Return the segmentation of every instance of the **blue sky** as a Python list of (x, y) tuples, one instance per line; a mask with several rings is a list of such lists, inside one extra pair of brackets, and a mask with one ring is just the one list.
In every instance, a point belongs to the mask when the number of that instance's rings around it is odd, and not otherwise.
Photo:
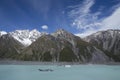
[(8, 32), (16, 30), (30, 29), (28, 30), (36, 29), (40, 31), (45, 31), (49, 33), (56, 31), (58, 29), (62, 28), (79, 36), (84, 36), (88, 35), (97, 31), (109, 29), (120, 29), (120, 0), (0, 0), (0, 30), (6, 31)]

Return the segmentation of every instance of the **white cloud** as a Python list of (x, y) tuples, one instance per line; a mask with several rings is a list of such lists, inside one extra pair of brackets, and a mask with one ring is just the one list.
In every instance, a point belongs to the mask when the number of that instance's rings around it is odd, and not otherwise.
[(113, 13), (113, 14), (108, 17), (107, 16), (104, 20), (103, 18), (102, 25), (101, 29), (112, 29), (110, 28), (115, 29), (120, 29), (120, 7), (116, 9)]
[(98, 31), (99, 30), (92, 29), (88, 29), (90, 30), (87, 30), (82, 33), (77, 33), (74, 35), (79, 36), (82, 38), (83, 38), (89, 35)]
[(85, 30), (81, 33), (77, 33), (76, 35), (82, 37), (84, 37), (93, 33), (101, 30), (112, 29), (120, 29), (120, 6), (119, 4), (112, 7), (111, 10), (114, 12), (109, 16), (104, 18), (98, 19), (98, 16), (101, 14), (105, 14), (100, 12), (99, 13), (99, 8), (95, 13), (91, 13), (91, 9), (90, 9), (95, 3), (95, 1), (93, 0), (86, 0), (81, 4), (74, 6), (76, 7), (71, 7), (72, 9), (69, 13), (69, 17), (73, 19), (72, 23), (73, 21), (73, 23), (71, 24), (79, 30)]
[(46, 25), (44, 25), (40, 27), (43, 29), (46, 30), (48, 29), (48, 26)]

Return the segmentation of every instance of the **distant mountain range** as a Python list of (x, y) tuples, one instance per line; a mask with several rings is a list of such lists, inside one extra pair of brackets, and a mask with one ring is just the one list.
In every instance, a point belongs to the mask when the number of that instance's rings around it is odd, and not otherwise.
[(7, 33), (4, 31), (0, 31), (0, 59), (20, 60), (27, 61), (38, 61), (45, 62), (43, 61), (58, 62), (71, 62), (90, 63), (98, 63), (115, 62), (120, 62), (120, 30), (112, 30), (100, 31), (91, 35), (87, 36), (88, 37), (82, 38), (78, 37), (73, 34), (66, 31), (62, 29), (60, 29), (55, 32), (51, 34), (40, 32), (36, 30), (28, 31), (30, 30), (17, 30), (13, 32)]

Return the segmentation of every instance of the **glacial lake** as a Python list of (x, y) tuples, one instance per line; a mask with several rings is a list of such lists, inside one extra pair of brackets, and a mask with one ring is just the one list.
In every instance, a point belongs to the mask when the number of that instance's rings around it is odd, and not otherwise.
[[(120, 65), (72, 65), (71, 67), (67, 66), (69, 67), (54, 65), (0, 65), (0, 80), (120, 80)], [(37, 69), (41, 69), (43, 70), (50, 69), (54, 71), (40, 71)]]

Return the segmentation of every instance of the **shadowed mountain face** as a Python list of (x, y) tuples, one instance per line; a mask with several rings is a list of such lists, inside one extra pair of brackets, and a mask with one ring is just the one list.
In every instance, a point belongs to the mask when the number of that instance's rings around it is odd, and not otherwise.
[(3, 58), (15, 58), (17, 54), (21, 53), (20, 52), (20, 49), (22, 49), (23, 45), (13, 38), (12, 36), (8, 35), (4, 35), (0, 37), (0, 56), (1, 60)]
[[(99, 40), (96, 41), (96, 36), (95, 36), (91, 38), (92, 35), (89, 36), (85, 38), (85, 41), (82, 39), (62, 29), (61, 29), (53, 33), (48, 35), (44, 35), (40, 37), (29, 46), (28, 47), (24, 47), (16, 40), (10, 36), (7, 35), (2, 35), (4, 36), (0, 37), (0, 43), (4, 42), (3, 43), (5, 44), (0, 45), (1, 48), (4, 48), (0, 50), (1, 57), (7, 58), (8, 56), (5, 55), (10, 55), (7, 53), (12, 53), (12, 55), (8, 58), (13, 58), (17, 60), (22, 60), (39, 61), (43, 61), (60, 62), (72, 62), (89, 63), (87, 62), (94, 63), (102, 63), (112, 61), (119, 61), (120, 58), (118, 56), (116, 59), (116, 57), (120, 52), (119, 50), (120, 46), (116, 44), (120, 44), (119, 43), (119, 39), (117, 37), (116, 43), (115, 42), (116, 46), (114, 48), (108, 49), (105, 47), (104, 49), (103, 44), (105, 43), (100, 42), (99, 44)], [(103, 38), (101, 39), (97, 37), (101, 41), (102, 39), (104, 40), (103, 42), (107, 41), (109, 39), (105, 39), (102, 37)], [(113, 49), (114, 49), (113, 51), (114, 53), (112, 54), (109, 50)], [(100, 34), (102, 35), (100, 36), (104, 36), (104, 34)], [(112, 36), (110, 40), (113, 38)], [(108, 35), (109, 37), (109, 34), (105, 34)], [(6, 37), (7, 36), (7, 38), (3, 38)], [(9, 44), (9, 46), (6, 45)], [(118, 37), (118, 35), (116, 36)], [(114, 52), (115, 51), (117, 52)]]

